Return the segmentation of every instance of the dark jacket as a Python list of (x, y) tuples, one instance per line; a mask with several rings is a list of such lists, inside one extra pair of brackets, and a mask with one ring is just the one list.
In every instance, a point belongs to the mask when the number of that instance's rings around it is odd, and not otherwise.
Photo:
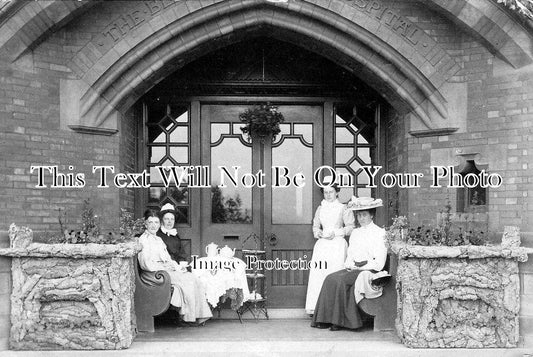
[(156, 235), (161, 238), (166, 245), (168, 252), (172, 259), (177, 262), (182, 261), (188, 261), (188, 258), (182, 246), (181, 241), (179, 235), (168, 235), (164, 233), (159, 229)]

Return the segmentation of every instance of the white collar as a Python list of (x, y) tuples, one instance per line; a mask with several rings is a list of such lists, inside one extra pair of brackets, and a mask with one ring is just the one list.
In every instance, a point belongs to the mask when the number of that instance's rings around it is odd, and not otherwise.
[(164, 228), (166, 227), (161, 226), (161, 231), (167, 235), (177, 235), (177, 231), (176, 228), (169, 229), (171, 230)]
[(359, 228), (365, 229), (369, 229), (374, 227), (375, 225), (373, 221), (371, 222), (367, 225), (366, 226), (362, 226)]
[(336, 206), (340, 204), (342, 205), (338, 200), (338, 199), (332, 202), (328, 202), (327, 200), (323, 199), (321, 203), (322, 206), (326, 207), (330, 206), (328, 207)]

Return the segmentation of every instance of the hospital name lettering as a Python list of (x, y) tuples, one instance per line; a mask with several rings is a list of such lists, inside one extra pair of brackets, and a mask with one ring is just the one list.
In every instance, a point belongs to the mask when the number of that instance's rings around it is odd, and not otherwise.
[[(113, 186), (119, 188), (151, 188), (151, 176), (160, 185), (167, 187), (211, 188), (212, 186), (225, 187), (263, 188), (267, 187), (267, 175), (261, 168), (255, 172), (244, 172), (240, 166), (218, 166), (218, 172), (212, 176), (210, 166), (155, 166), (150, 174), (146, 169), (139, 173), (129, 173), (117, 172), (114, 166), (92, 166), (92, 173), (97, 182), (97, 188), (107, 188)], [(501, 175), (494, 173), (487, 173), (484, 169), (476, 173), (464, 173), (456, 172), (454, 166), (431, 166), (431, 188), (447, 187), (451, 188), (500, 187), (503, 182)], [(84, 173), (74, 172), (74, 166), (68, 166), (68, 172), (61, 172), (57, 166), (30, 166), (30, 173), (37, 173), (37, 179), (36, 188), (45, 188), (49, 186), (53, 188), (84, 188), (87, 181)], [(382, 173), (382, 166), (361, 166), (362, 174), (367, 175), (366, 188), (376, 188), (380, 185), (386, 188), (398, 187), (403, 188), (420, 188), (420, 183), (423, 173)], [(293, 172), (286, 166), (272, 166), (268, 179), (271, 187), (284, 188), (290, 187), (303, 188), (307, 183), (305, 175), (301, 171)], [(332, 176), (335, 183), (341, 187), (354, 187), (356, 183), (353, 175), (337, 171), (329, 166), (322, 166), (315, 170), (312, 181), (319, 187), (326, 187), (330, 185), (322, 184), (322, 178), (326, 176)]]

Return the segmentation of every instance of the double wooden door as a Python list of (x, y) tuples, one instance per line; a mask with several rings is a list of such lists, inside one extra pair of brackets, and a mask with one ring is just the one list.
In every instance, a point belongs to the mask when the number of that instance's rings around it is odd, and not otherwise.
[[(263, 239), (268, 269), (266, 282), (269, 307), (304, 307), (308, 273), (306, 262), (310, 260), (314, 241), (311, 225), (314, 212), (322, 198), (313, 180), (314, 171), (322, 165), (324, 109), (323, 104), (284, 104), (277, 107), (286, 120), (280, 127), (282, 132), (273, 140), (255, 138), (250, 142), (240, 129), (239, 114), (251, 106), (239, 103), (216, 104), (202, 103), (200, 107), (202, 164), (210, 167), (211, 189), (203, 189), (201, 193), (201, 248), (212, 242), (239, 249), (243, 241), (252, 233)], [(254, 247), (249, 241), (248, 247)]]

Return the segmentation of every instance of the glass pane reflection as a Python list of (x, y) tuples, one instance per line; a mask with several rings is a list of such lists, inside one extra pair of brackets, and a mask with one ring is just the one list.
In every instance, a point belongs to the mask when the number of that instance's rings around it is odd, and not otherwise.
[(188, 112), (184, 112), (183, 114), (179, 115), (176, 119), (177, 122), (188, 122)]
[[(239, 182), (235, 188), (226, 174), (222, 175), (219, 166), (225, 166), (232, 177), (235, 176), (232, 166), (240, 166), (237, 174), (241, 175), (252, 172), (252, 148), (243, 146), (238, 138), (225, 138), (219, 145), (211, 148), (211, 166), (212, 204), (211, 215), (213, 223), (252, 223), (252, 188), (246, 188)], [(222, 182), (222, 178), (226, 187), (218, 187)]]
[(170, 155), (174, 160), (176, 162), (180, 164), (186, 164), (189, 162), (188, 155), (188, 147), (183, 147), (179, 146), (181, 147), (170, 147)]
[(354, 153), (354, 152), (353, 148), (349, 148), (341, 147), (340, 148), (336, 148), (335, 153), (335, 162), (338, 164), (342, 164), (346, 163), (353, 157)]
[(164, 147), (150, 147), (150, 163), (155, 164), (159, 163), (162, 160), (166, 153), (166, 148)]
[(170, 142), (183, 143), (187, 143), (188, 141), (188, 128), (185, 126), (177, 126), (170, 134)]
[(176, 224), (185, 224), (189, 222), (189, 208), (186, 206), (179, 206), (177, 207), (176, 208)]
[(165, 188), (159, 187), (151, 187), (149, 191), (149, 203), (154, 203), (158, 204), (162, 201), (162, 197), (164, 197), (165, 192)]
[(336, 130), (336, 134), (335, 139), (336, 143), (338, 143), (353, 144), (354, 142), (353, 134), (345, 127), (337, 127)]
[(299, 135), (297, 134), (301, 134), (306, 142), (310, 144), (314, 143), (313, 142), (313, 128), (312, 124), (294, 124), (294, 134)]
[(158, 126), (150, 125), (149, 127), (148, 125), (149, 138), (150, 142), (157, 143), (162, 143), (166, 142), (166, 133)]
[(230, 134), (230, 128), (229, 124), (219, 123), (212, 123), (211, 126), (211, 143), (213, 143), (217, 142), (220, 138), (222, 134)]
[(366, 165), (370, 165), (371, 163), (370, 152), (370, 148), (366, 147), (367, 148), (362, 147), (364, 148), (357, 148), (358, 156)]
[(187, 188), (179, 187), (180, 188), (174, 187), (169, 187), (168, 192), (169, 195), (174, 201), (175, 202), (179, 204), (188, 204), (188, 190)]
[[(305, 187), (295, 187), (293, 184), (288, 187), (272, 187), (272, 224), (310, 224), (313, 212), (312, 203), (312, 183), (307, 181)], [(312, 178), (312, 149), (303, 145), (299, 139), (293, 138), (286, 138), (280, 146), (272, 149), (272, 166), (286, 166), (290, 170), (289, 175), (292, 176), (297, 173), (302, 173), (307, 179)], [(280, 184), (285, 182), (281, 179)], [(291, 152), (291, 156), (286, 154)]]

